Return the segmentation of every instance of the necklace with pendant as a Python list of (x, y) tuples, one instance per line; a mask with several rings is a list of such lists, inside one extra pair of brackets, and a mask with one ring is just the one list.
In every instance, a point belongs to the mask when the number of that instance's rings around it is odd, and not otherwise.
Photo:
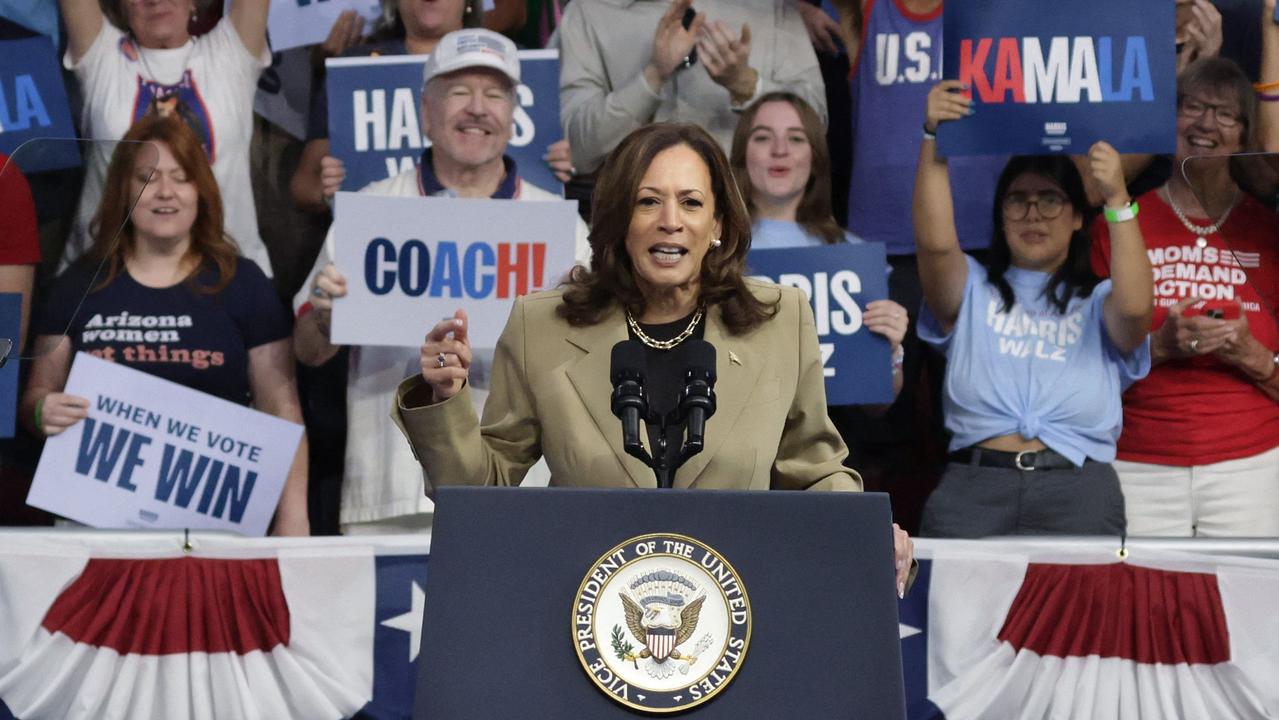
[(1196, 245), (1201, 248), (1206, 247), (1208, 243), (1207, 236), (1218, 233), (1221, 227), (1225, 224), (1238, 200), (1239, 190), (1235, 188), (1233, 196), (1227, 208), (1217, 221), (1207, 226), (1198, 225), (1192, 222), (1177, 203), (1170, 188), (1165, 187), (1165, 193), (1169, 205), (1179, 220), (1186, 229), (1197, 236)]

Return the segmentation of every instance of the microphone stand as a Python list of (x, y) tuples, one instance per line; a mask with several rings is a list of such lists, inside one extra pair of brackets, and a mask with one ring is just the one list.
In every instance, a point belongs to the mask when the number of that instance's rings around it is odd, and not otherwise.
[(624, 449), (626, 453), (642, 461), (654, 471), (658, 488), (672, 488), (675, 473), (692, 457), (702, 451), (704, 446), (702, 442), (685, 440), (674, 463), (668, 463), (666, 451), (669, 446), (665, 431), (674, 424), (685, 422), (685, 415), (679, 406), (665, 415), (650, 412), (643, 417), (647, 425), (657, 425), (658, 431), (653, 456), (646, 451), (643, 441), (637, 439), (634, 443), (624, 442)]
[[(672, 488), (675, 474), (688, 460), (703, 450), (706, 420), (714, 414), (716, 407), (714, 391), (713, 348), (711, 352), (709, 369), (693, 366), (686, 370), (684, 386), (673, 409), (666, 413), (658, 413), (650, 406), (645, 388), (643, 371), (637, 367), (633, 357), (628, 357), (626, 340), (614, 346), (611, 376), (614, 387), (611, 400), (612, 413), (622, 420), (624, 452), (643, 462), (653, 470), (658, 488)], [(684, 438), (679, 452), (672, 462), (667, 459), (667, 429), (684, 424)], [(641, 418), (648, 429), (656, 426), (658, 431), (654, 443), (654, 452), (652, 456), (646, 451), (638, 425)]]

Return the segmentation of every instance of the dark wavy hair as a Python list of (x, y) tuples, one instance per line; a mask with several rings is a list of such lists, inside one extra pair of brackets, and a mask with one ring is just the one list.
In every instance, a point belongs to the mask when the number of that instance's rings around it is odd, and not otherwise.
[(845, 233), (833, 217), (830, 174), (831, 164), (824, 123), (810, 105), (796, 94), (789, 92), (771, 92), (761, 97), (741, 114), (731, 143), (730, 164), (749, 211), (754, 215), (753, 190), (746, 164), (746, 146), (751, 136), (756, 115), (764, 104), (771, 102), (784, 102), (792, 106), (799, 116), (803, 130), (811, 150), (811, 163), (810, 174), (796, 212), (796, 221), (808, 234), (819, 236), (827, 245), (845, 241)]
[[(1004, 228), (1003, 203), (1012, 182), (1021, 175), (1028, 174), (1038, 175), (1054, 183), (1068, 199), (1070, 207), (1062, 210), (1083, 214), (1089, 206), (1082, 179), (1074, 163), (1066, 156), (1017, 156), (1010, 159), (998, 180), (992, 210), (994, 233), (986, 264), (988, 278), (998, 289), (1003, 305), (1000, 312), (1008, 312), (1014, 304), (1014, 292), (1004, 276), (1012, 262), (1011, 252)], [(1065, 313), (1072, 296), (1088, 297), (1100, 280), (1090, 267), (1090, 240), (1086, 221), (1071, 236), (1066, 260), (1052, 274), (1043, 294), (1058, 312)]]
[(755, 297), (744, 281), (746, 255), (750, 247), (750, 219), (725, 155), (713, 138), (703, 129), (691, 124), (653, 123), (633, 131), (610, 153), (598, 175), (592, 198), (592, 220), (589, 240), (592, 253), (591, 269), (575, 266), (564, 286), (563, 301), (556, 312), (573, 326), (588, 326), (600, 322), (616, 303), (636, 317), (642, 315), (647, 303), (637, 284), (632, 262), (626, 250), (626, 240), (635, 206), (638, 187), (654, 158), (665, 149), (685, 145), (701, 156), (709, 171), (717, 219), (721, 227), (721, 246), (705, 254), (700, 272), (701, 303), (718, 306), (730, 334), (746, 333), (777, 314), (777, 300), (767, 303)]
[[(224, 233), (224, 216), (220, 192), (199, 137), (177, 116), (149, 114), (133, 125), (116, 148), (107, 170), (101, 202), (90, 227), (94, 241), (85, 259), (105, 266), (95, 291), (107, 286), (116, 278), (135, 245), (131, 213), (139, 198), (132, 186), (131, 177), (139, 160), (155, 162), (154, 142), (165, 143), (197, 191), (197, 214), (190, 232), (192, 241), (183, 259), (192, 258), (197, 269), (186, 280), (197, 292), (218, 293), (234, 278), (238, 248)], [(196, 279), (206, 267), (217, 273), (213, 285), (202, 285)]]

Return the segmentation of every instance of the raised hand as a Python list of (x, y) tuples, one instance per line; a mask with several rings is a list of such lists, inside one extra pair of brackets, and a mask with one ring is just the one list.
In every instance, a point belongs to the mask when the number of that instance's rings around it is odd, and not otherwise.
[(936, 132), (938, 125), (943, 122), (958, 120), (972, 114), (972, 100), (961, 93), (968, 88), (965, 84), (957, 80), (943, 80), (934, 85), (928, 93), (926, 105), (926, 114), (924, 128), (930, 132)]
[(1090, 148), (1088, 155), (1089, 171), (1106, 205), (1115, 208), (1127, 206), (1131, 201), (1126, 186), (1120, 155), (1111, 145), (1104, 141), (1099, 141)]
[(333, 299), (343, 297), (347, 294), (347, 285), (344, 277), (337, 269), (334, 264), (329, 263), (314, 277), (310, 298), (310, 302), (322, 333), (328, 338), (331, 322), (331, 314), (333, 303)]
[(759, 74), (749, 64), (751, 37), (749, 25), (744, 23), (739, 35), (734, 35), (724, 23), (717, 21), (704, 24), (697, 41), (698, 55), (713, 81), (729, 90), (735, 101), (746, 101), (753, 95)]
[(692, 5), (692, 0), (674, 0), (659, 20), (654, 34), (653, 49), (648, 63), (644, 70), (644, 74), (652, 89), (657, 90), (674, 74), (692, 50), (697, 40), (704, 22), (704, 15), (699, 12), (686, 30), (683, 26), (682, 21), (685, 11)]
[(432, 389), (434, 403), (445, 400), (459, 393), (468, 375), (472, 359), (472, 350), (467, 334), (467, 316), (464, 310), (458, 309), (453, 316), (440, 322), (428, 332), (420, 351), (421, 376)]
[(320, 172), (322, 191), (325, 201), (331, 201), (340, 187), (345, 178), (345, 169), (343, 161), (335, 157), (326, 155), (322, 158)]

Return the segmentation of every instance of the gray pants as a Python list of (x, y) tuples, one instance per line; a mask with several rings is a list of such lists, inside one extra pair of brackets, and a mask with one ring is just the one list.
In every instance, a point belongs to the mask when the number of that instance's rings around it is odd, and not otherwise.
[(920, 533), (921, 537), (972, 538), (1005, 535), (1121, 535), (1125, 529), (1125, 505), (1117, 475), (1110, 464), (1088, 461), (1082, 468), (1030, 471), (979, 466), (952, 462), (948, 465), (940, 483), (925, 504)]

